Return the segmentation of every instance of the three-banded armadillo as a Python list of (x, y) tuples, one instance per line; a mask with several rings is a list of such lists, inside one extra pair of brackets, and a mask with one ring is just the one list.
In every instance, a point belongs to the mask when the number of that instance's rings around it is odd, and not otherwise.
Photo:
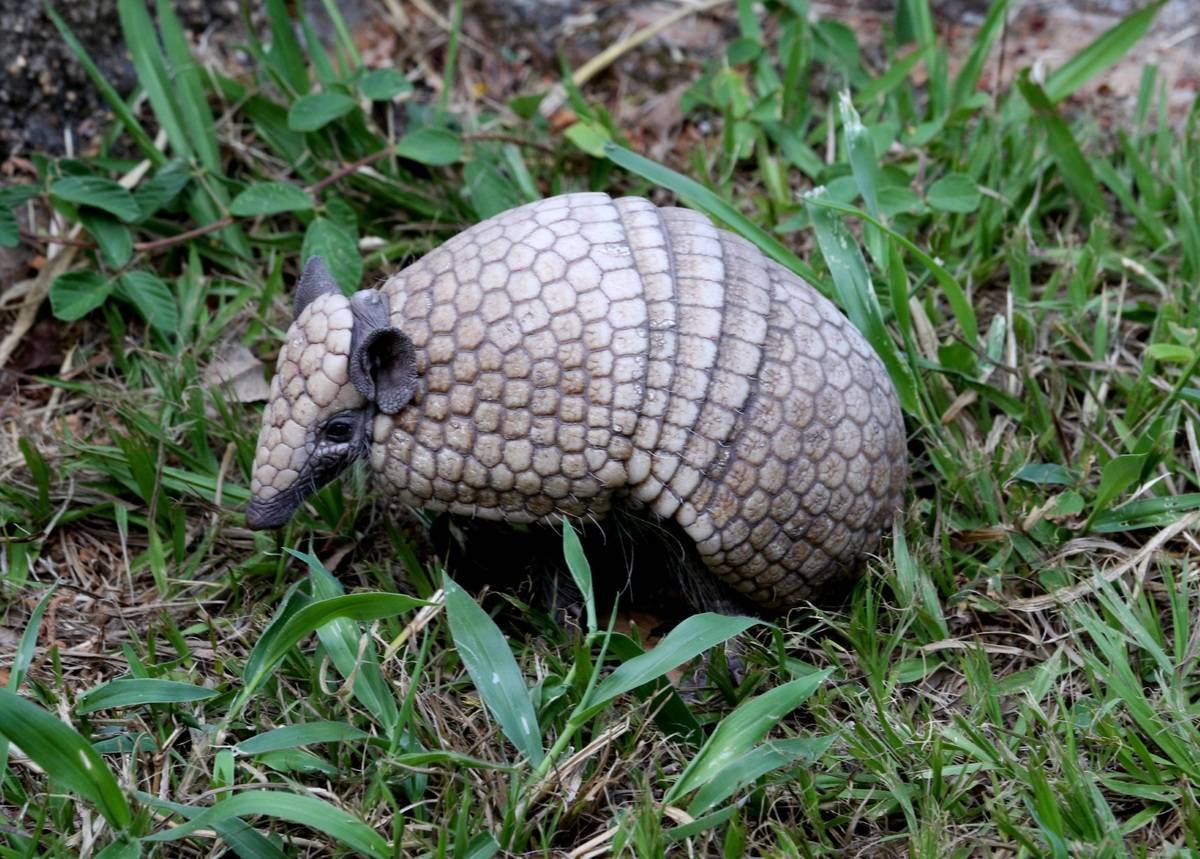
[(343, 296), (318, 258), (307, 264), (295, 298), (295, 318), (281, 351), (260, 438), (247, 521), (254, 528), (279, 527), (306, 497), (359, 458), (366, 458), (380, 488), (415, 506), (514, 522), (556, 522), (562, 517), (599, 517), (616, 504), (641, 506), (682, 526), (717, 577), (766, 608), (794, 606), (874, 547), (900, 502), (907, 471), (904, 425), (893, 385), (871, 347), (835, 306), (793, 274), (697, 212), (598, 193), (574, 193), (519, 206), (464, 231), (376, 288)]

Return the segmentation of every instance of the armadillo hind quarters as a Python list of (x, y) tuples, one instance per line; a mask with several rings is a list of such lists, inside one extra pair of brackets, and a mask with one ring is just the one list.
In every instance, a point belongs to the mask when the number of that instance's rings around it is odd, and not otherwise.
[(601, 517), (617, 504), (677, 523), (690, 536), (709, 570), (762, 607), (782, 609), (808, 599), (829, 579), (851, 570), (875, 547), (901, 501), (907, 473), (904, 423), (892, 382), (869, 344), (841, 313), (804, 281), (697, 212), (593, 192), (554, 197), (507, 211), (457, 235), (374, 290), (343, 296), (319, 258), (308, 262), (296, 294), (295, 317), (280, 352), (254, 466), (248, 525), (274, 528), (286, 521), (308, 495), (359, 459), (366, 459), (379, 489), (417, 507), (510, 522), (558, 522), (563, 517)]

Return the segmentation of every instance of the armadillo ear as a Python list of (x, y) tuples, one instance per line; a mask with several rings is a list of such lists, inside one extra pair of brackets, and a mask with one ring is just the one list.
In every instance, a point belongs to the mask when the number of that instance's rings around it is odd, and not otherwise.
[(384, 414), (395, 414), (413, 398), (417, 379), (414, 347), (410, 338), (397, 328), (388, 326), (374, 329), (352, 347), (349, 376), (355, 387)]
[(339, 292), (339, 288), (322, 257), (313, 255), (308, 261), (304, 268), (295, 293), (293, 306), (294, 318), (298, 318), (305, 307), (320, 295)]
[(416, 386), (416, 372), (415, 351), (412, 341), (398, 328), (389, 324), (389, 303), (379, 291), (371, 289), (358, 291), (349, 300), (354, 319), (349, 366), (350, 379), (360, 393), (375, 404), (382, 413), (395, 414), (412, 399)]

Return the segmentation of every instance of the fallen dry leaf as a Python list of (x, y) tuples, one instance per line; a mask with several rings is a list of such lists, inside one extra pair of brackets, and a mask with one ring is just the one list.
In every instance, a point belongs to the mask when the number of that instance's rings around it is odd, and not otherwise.
[(216, 359), (205, 369), (204, 380), (207, 387), (222, 386), (231, 400), (242, 403), (260, 402), (268, 400), (270, 388), (263, 374), (263, 364), (246, 346), (236, 343), (226, 344)]

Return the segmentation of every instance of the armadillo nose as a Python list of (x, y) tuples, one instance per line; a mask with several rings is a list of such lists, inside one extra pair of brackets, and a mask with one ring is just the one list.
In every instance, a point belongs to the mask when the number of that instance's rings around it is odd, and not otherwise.
[(247, 507), (245, 517), (247, 527), (253, 530), (269, 530), (281, 527), (289, 521), (294, 512), (294, 505), (274, 503), (257, 498), (253, 498)]

